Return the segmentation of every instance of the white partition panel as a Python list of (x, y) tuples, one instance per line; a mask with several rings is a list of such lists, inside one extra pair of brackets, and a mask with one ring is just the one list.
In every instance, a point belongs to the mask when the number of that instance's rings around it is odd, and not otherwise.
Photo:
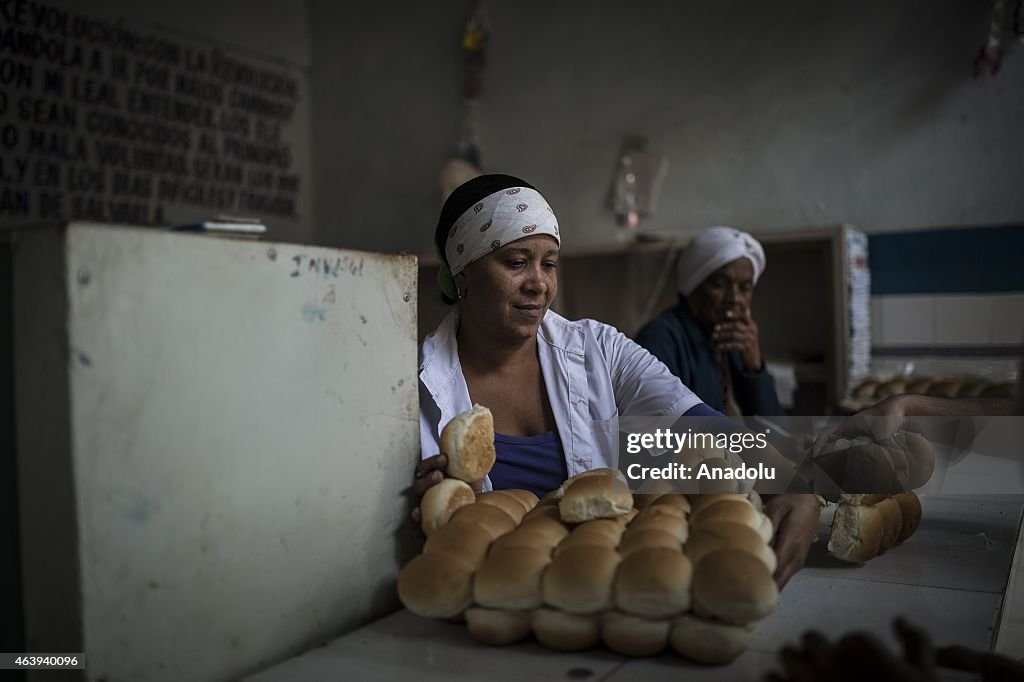
[[(416, 271), (415, 258), (87, 225), (21, 233), (15, 249), (15, 307), (20, 489), (27, 638), (39, 650), (63, 649), (61, 639), (77, 635), (88, 659), (89, 680), (223, 680), (250, 672), (356, 626), (396, 605), (393, 581), (409, 542), (404, 497), (418, 453), (416, 373)], [(45, 542), (38, 532), (51, 532), (56, 542)]]

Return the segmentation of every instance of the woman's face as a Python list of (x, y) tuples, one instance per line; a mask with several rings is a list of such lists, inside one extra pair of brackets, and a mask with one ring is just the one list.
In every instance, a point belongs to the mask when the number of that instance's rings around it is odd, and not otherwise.
[(550, 235), (536, 235), (514, 241), (471, 263), (456, 279), (457, 286), (465, 290), (465, 298), (460, 301), (460, 313), (463, 323), (478, 325), (489, 334), (496, 334), (514, 341), (528, 339), (534, 335), (557, 292), (558, 243)]
[(750, 307), (754, 288), (752, 262), (746, 258), (739, 258), (719, 268), (706, 278), (687, 298), (691, 313), (708, 331), (716, 324), (745, 316)]

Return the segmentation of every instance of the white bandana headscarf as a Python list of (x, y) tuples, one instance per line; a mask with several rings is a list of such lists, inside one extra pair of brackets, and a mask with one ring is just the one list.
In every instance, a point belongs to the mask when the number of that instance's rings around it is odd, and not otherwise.
[(484, 198), (464, 212), (450, 229), (445, 247), (446, 257), (453, 277), (463, 271), (467, 265), (506, 244), (522, 238), (539, 234), (551, 234), (560, 245), (559, 229), (553, 211), (538, 191), (524, 187), (513, 187), (496, 192)]
[(764, 250), (761, 244), (748, 233), (730, 227), (716, 226), (706, 230), (693, 239), (680, 256), (678, 272), (679, 276), (679, 291), (685, 296), (689, 296), (705, 279), (722, 266), (740, 258), (746, 258), (753, 264), (753, 280), (755, 284), (766, 268), (766, 260)]

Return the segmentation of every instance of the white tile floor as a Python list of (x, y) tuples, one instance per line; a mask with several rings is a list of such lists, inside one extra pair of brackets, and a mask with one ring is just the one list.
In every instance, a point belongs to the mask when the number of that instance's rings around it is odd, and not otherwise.
[[(927, 627), (936, 644), (956, 643), (984, 649), (991, 648), (1021, 519), (1022, 499), (925, 497), (922, 524), (913, 538), (863, 566), (843, 566), (822, 550), (828, 529), (824, 526), (806, 567), (783, 592), (779, 609), (757, 627), (749, 651), (728, 667), (698, 667), (670, 654), (647, 660), (628, 660), (600, 649), (579, 654), (560, 654), (545, 650), (534, 642), (500, 648), (483, 647), (472, 641), (462, 626), (422, 619), (402, 610), (299, 657), (247, 678), (245, 682), (274, 682), (417, 679), (428, 680), (488, 679), (494, 682), (529, 680), (604, 680), (615, 682), (641, 678), (648, 682), (688, 680), (759, 680), (776, 665), (778, 649), (812, 627), (834, 635), (864, 629), (894, 644), (890, 621), (900, 613)], [(1005, 617), (1024, 634), (1024, 592), (1012, 595), (1015, 603)], [(943, 680), (971, 679), (963, 674), (943, 673)], [(1014, 577), (1024, 587), (1024, 570), (1018, 566)], [(1001, 634), (1011, 643), (1011, 633), (1008, 628)]]

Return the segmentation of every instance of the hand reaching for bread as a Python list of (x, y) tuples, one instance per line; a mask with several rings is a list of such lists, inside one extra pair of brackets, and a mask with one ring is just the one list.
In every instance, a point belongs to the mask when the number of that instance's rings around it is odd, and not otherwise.
[(773, 496), (764, 504), (764, 513), (768, 516), (776, 530), (774, 548), (777, 559), (777, 565), (774, 576), (780, 590), (784, 587), (791, 577), (802, 568), (814, 539), (820, 516), (820, 507), (815, 497), (810, 494), (786, 494)]
[[(463, 481), (476, 493), (483, 491), (483, 480), (495, 462), (493, 419), (489, 409), (475, 404), (472, 409), (456, 416), (442, 430), (440, 442), (443, 453), (421, 460), (417, 465), (412, 489), (418, 499), (422, 499), (430, 488), (439, 484), (448, 476)], [(424, 531), (446, 521), (454, 509), (450, 509), (460, 497), (458, 487), (453, 487), (431, 505), (443, 519), (424, 519), (419, 503), (410, 516), (415, 523), (423, 525)]]

